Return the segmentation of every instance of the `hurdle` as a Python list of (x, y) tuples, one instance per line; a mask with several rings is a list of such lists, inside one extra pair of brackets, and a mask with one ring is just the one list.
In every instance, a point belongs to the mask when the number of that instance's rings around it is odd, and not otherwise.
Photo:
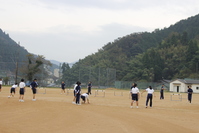
[(123, 96), (123, 92), (120, 92), (120, 94), (116, 94), (115, 90), (114, 92), (114, 96)]
[[(74, 89), (68, 89), (67, 88), (66, 95), (69, 95), (69, 93), (72, 93), (74, 92)], [(72, 90), (72, 92), (70, 91)]]
[[(44, 87), (41, 87), (37, 88), (37, 94), (46, 94), (46, 88)], [(42, 90), (42, 91), (41, 92), (41, 90)]]
[[(105, 97), (105, 90), (95, 90), (95, 97)], [(102, 92), (100, 95), (99, 92)], [(102, 94), (102, 95), (101, 96), (101, 94)]]
[[(174, 93), (170, 95), (170, 101), (182, 101), (182, 95), (179, 93), (174, 94), (176, 93)], [(179, 98), (174, 100), (173, 96), (179, 96), (177, 97)]]

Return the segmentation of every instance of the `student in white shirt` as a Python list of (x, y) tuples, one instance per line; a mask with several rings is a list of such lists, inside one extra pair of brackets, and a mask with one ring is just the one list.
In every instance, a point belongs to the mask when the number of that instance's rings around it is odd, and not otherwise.
[(18, 92), (20, 93), (19, 102), (24, 102), (23, 97), (24, 99), (25, 88), (26, 84), (25, 86), (24, 79), (21, 79), (21, 82), (19, 84), (20, 91)]
[(84, 104), (87, 100), (88, 105), (89, 103), (89, 93), (83, 93), (82, 95), (81, 93), (81, 98), (83, 101)]
[(15, 93), (17, 87), (18, 87), (17, 83), (16, 83), (13, 85), (12, 86), (10, 90), (10, 96), (8, 96), (9, 99), (12, 95), (13, 98)]
[(150, 101), (150, 107), (152, 107), (152, 103), (153, 95), (153, 93), (155, 98), (154, 88), (153, 90), (151, 86), (150, 85), (147, 89), (142, 92), (142, 93), (147, 91), (148, 92), (146, 102), (146, 109), (148, 106), (149, 99)]
[(2, 83), (2, 79), (0, 77), (0, 91), (1, 93)]
[(132, 100), (130, 108), (133, 108), (133, 104), (135, 100), (136, 102), (137, 107), (138, 109), (138, 105), (139, 93), (139, 88), (138, 90), (137, 85), (135, 82), (134, 84), (131, 88), (131, 92)]

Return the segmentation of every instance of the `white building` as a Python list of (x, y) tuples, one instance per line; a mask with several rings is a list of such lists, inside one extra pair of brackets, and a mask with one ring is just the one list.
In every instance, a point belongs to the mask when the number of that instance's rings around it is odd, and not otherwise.
[(168, 89), (172, 92), (180, 92), (178, 93), (183, 92), (187, 92), (188, 86), (192, 86), (190, 87), (192, 88), (194, 93), (199, 93), (199, 80), (189, 80), (181, 79), (177, 79), (170, 82), (170, 89)]

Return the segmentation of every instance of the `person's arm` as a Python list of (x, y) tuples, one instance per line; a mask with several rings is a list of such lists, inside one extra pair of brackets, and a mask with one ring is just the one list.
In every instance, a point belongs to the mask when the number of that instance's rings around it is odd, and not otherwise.
[(141, 93), (141, 94), (147, 91), (145, 90), (144, 89)]
[(155, 97), (156, 97), (155, 92), (154, 90), (153, 95)]

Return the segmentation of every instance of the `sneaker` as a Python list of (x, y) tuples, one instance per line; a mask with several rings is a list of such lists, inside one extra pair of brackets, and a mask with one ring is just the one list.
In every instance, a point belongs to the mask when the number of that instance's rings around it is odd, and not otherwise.
[(21, 99), (19, 99), (19, 102), (21, 102)]
[(77, 103), (73, 102), (71, 103), (75, 104)]
[(76, 105), (80, 105), (82, 104), (78, 104)]
[(11, 96), (8, 96), (9, 99)]
[(146, 107), (147, 109), (147, 106)]
[(32, 99), (32, 101), (36, 101), (36, 99)]
[(130, 106), (130, 108), (133, 108), (133, 106)]
[(135, 108), (140, 108), (138, 106)]
[(21, 100), (21, 102), (24, 102), (24, 100)]

